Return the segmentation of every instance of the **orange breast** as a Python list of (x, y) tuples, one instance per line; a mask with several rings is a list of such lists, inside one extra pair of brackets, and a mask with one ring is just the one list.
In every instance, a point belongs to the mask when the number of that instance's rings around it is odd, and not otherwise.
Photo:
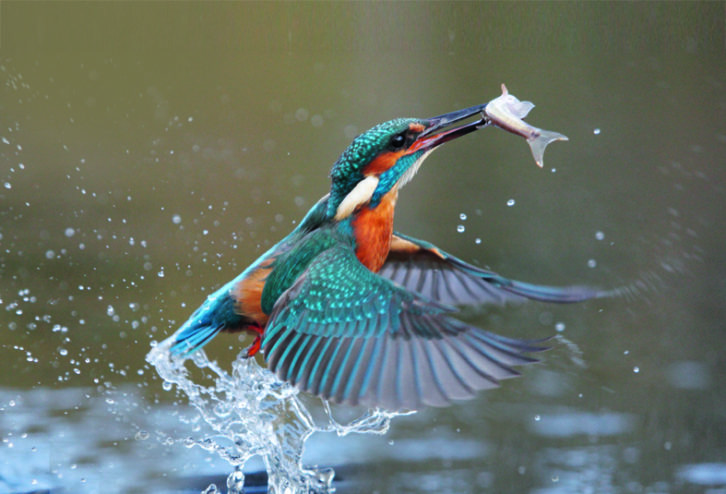
[(256, 321), (261, 327), (265, 327), (269, 316), (263, 312), (261, 306), (261, 297), (266, 278), (270, 271), (269, 266), (274, 259), (269, 259), (261, 264), (258, 268), (236, 285), (232, 295), (237, 302), (237, 309), (239, 313)]
[(367, 206), (358, 211), (352, 223), (357, 246), (356, 255), (360, 262), (373, 272), (377, 272), (383, 265), (390, 249), (393, 230), (393, 223), (395, 206), (399, 190), (395, 187), (384, 196), (377, 207), (372, 209)]

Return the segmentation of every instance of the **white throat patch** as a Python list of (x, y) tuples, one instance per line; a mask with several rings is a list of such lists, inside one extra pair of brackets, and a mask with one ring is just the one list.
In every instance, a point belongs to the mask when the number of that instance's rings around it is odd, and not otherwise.
[(368, 176), (358, 183), (351, 192), (349, 192), (337, 208), (335, 218), (338, 221), (348, 217), (360, 206), (369, 202), (372, 197), (374, 192), (378, 185), (379, 181), (378, 177), (372, 176)]
[(410, 166), (401, 176), (398, 181), (399, 186), (402, 187), (412, 180), (418, 171), (420, 167), (425, 160), (436, 148), (435, 147), (426, 151), (417, 159), (415, 163)]

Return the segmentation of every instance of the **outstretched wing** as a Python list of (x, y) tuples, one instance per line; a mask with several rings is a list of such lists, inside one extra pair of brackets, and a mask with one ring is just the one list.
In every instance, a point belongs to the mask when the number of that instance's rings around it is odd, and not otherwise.
[(336, 246), (319, 255), (293, 285), (277, 300), (266, 328), (262, 346), (269, 366), (279, 377), (303, 390), (337, 402), (395, 409), (416, 409), (423, 405), (446, 406), (453, 400), (472, 398), (476, 391), (498, 386), (500, 380), (519, 375), (510, 367), (536, 361), (522, 354), (544, 349), (535, 342), (505, 338), (468, 325), (451, 317), (452, 308), (429, 300), (371, 272), (361, 264), (350, 247)]
[(561, 303), (578, 302), (603, 295), (593, 288), (580, 286), (560, 287), (537, 285), (508, 279), (495, 273), (469, 264), (427, 242), (398, 233), (394, 235), (389, 255), (378, 274), (409, 290), (441, 303), (456, 305), (479, 304), (499, 304), (527, 299)]

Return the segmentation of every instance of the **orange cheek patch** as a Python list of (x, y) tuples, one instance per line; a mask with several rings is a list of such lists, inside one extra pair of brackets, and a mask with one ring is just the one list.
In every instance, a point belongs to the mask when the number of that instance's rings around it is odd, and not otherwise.
[(386, 171), (395, 165), (396, 161), (404, 154), (404, 151), (397, 151), (395, 152), (383, 152), (370, 162), (363, 170), (364, 175), (368, 176), (371, 175), (379, 175)]

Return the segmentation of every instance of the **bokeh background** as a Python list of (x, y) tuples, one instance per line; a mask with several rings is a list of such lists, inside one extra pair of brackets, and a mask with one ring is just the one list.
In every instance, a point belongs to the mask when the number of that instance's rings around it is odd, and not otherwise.
[[(427, 117), (484, 102), (498, 96), (503, 81), (515, 95), (538, 104), (528, 119), (536, 125), (566, 133), (571, 141), (550, 146), (543, 169), (537, 169), (523, 140), (490, 128), (439, 149), (400, 196), (396, 228), (513, 278), (548, 284), (583, 283), (620, 290), (623, 296), (564, 307), (535, 304), (477, 311), (469, 316), (482, 327), (518, 337), (560, 336), (542, 364), (524, 369), (524, 377), (466, 403), (397, 419), (386, 436), (313, 437), (306, 454), (311, 463), (348, 466), (348, 492), (565, 493), (602, 492), (726, 492), (726, 283), (724, 220), (726, 173), (726, 9), (723, 2), (613, 3), (371, 3), (1, 2), (0, 13), (0, 492), (194, 492), (232, 469), (223, 459), (184, 440), (198, 426), (185, 398), (167, 389), (144, 360), (151, 344), (170, 335), (211, 291), (230, 279), (288, 231), (327, 189), (329, 167), (356, 134), (381, 121), (400, 116)], [(220, 336), (209, 347), (208, 356), (227, 363), (249, 340)]]

